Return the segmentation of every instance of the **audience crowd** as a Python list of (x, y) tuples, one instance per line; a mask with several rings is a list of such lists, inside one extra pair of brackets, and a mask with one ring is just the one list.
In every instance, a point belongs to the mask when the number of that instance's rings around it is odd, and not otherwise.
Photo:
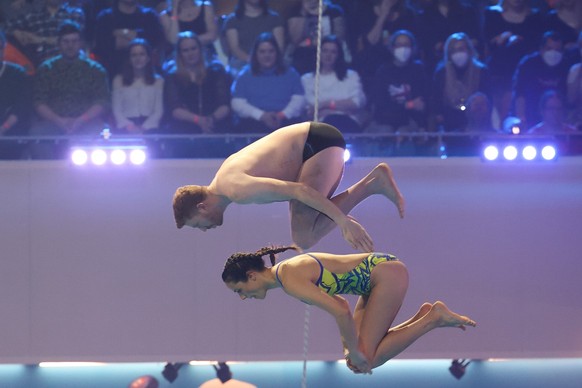
[[(319, 120), (335, 125), (344, 133), (394, 133), (398, 143), (410, 133), (453, 133), (488, 134), (518, 132), (525, 134), (562, 135), (582, 131), (582, 0), (324, 0), (322, 12), (319, 87), (315, 86), (319, 19), (319, 0), (166, 0), (6, 0), (0, 5), (0, 159), (35, 158), (60, 158), (64, 150), (49, 142), (2, 141), (2, 137), (34, 137), (82, 134), (97, 135), (106, 127), (114, 134), (182, 134), (267, 133), (287, 124), (313, 119), (316, 107)], [(192, 142), (173, 137), (157, 151), (164, 157), (185, 157), (202, 155), (209, 150)], [(421, 147), (426, 138), (414, 137), (412, 144)]]

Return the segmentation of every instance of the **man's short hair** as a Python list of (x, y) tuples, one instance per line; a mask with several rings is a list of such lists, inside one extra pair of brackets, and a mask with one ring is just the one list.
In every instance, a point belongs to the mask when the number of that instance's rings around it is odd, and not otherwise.
[(207, 196), (206, 189), (202, 186), (188, 185), (177, 188), (173, 198), (173, 208), (176, 225), (178, 229), (182, 228), (187, 220), (196, 214), (197, 210), (196, 209), (197, 204), (203, 201)]
[(75, 33), (81, 35), (81, 29), (80, 25), (76, 22), (71, 20), (65, 20), (64, 22), (59, 25), (58, 32), (58, 39), (60, 40), (63, 36)]

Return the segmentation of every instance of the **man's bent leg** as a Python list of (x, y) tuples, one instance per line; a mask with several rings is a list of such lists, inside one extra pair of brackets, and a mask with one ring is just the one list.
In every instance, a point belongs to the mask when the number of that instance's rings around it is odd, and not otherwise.
[[(341, 157), (341, 171), (343, 171), (343, 150), (336, 148), (329, 148), (320, 152), (305, 163), (299, 177), (298, 181), (315, 189), (327, 197), (347, 215), (355, 206), (371, 195), (376, 194), (381, 194), (387, 197), (397, 206), (400, 216), (403, 217), (404, 207), (404, 199), (397, 187), (390, 169), (386, 164), (382, 163), (377, 166), (364, 178), (343, 192), (335, 196), (331, 197), (338, 186), (341, 178), (341, 172), (338, 176), (338, 157)], [(302, 248), (310, 248), (331, 231), (336, 225), (329, 217), (297, 201), (290, 201), (292, 235), (294, 242)], [(337, 177), (334, 183), (333, 177)]]

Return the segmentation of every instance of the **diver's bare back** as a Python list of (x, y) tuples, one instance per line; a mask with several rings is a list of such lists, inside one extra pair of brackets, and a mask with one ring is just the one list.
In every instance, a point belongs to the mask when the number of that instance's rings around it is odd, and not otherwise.
[(234, 179), (241, 174), (291, 181), (296, 181), (303, 163), (303, 151), (309, 128), (310, 122), (305, 122), (281, 128), (247, 146), (241, 150), (227, 158), (221, 166), (216, 174), (215, 182), (225, 183)]

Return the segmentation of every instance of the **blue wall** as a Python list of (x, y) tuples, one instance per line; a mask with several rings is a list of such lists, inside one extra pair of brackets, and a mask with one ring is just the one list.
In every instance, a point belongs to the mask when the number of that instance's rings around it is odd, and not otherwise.
[[(495, 361), (473, 361), (467, 368), (465, 376), (461, 380), (457, 380), (448, 372), (451, 360), (394, 360), (375, 370), (373, 376), (361, 376), (352, 374), (343, 364), (332, 362), (312, 362), (308, 363), (307, 380), (307, 387), (360, 387), (364, 385), (368, 388), (383, 387), (427, 387), (516, 388), (579, 387), (582, 380), (582, 359), (518, 359)], [(184, 366), (179, 372), (178, 378), (171, 384), (162, 378), (163, 363), (130, 363), (128, 364), (109, 364), (97, 367), (59, 368), (41, 368), (34, 366), (10, 365), (0, 365), (0, 387), (5, 388), (62, 388), (127, 387), (132, 380), (142, 375), (151, 375), (157, 378), (161, 387), (186, 388), (196, 387), (208, 380), (217, 378), (211, 365)], [(302, 373), (302, 362), (259, 362), (253, 363), (234, 364), (230, 366), (233, 378), (253, 384), (259, 387), (296, 388), (301, 385)]]

